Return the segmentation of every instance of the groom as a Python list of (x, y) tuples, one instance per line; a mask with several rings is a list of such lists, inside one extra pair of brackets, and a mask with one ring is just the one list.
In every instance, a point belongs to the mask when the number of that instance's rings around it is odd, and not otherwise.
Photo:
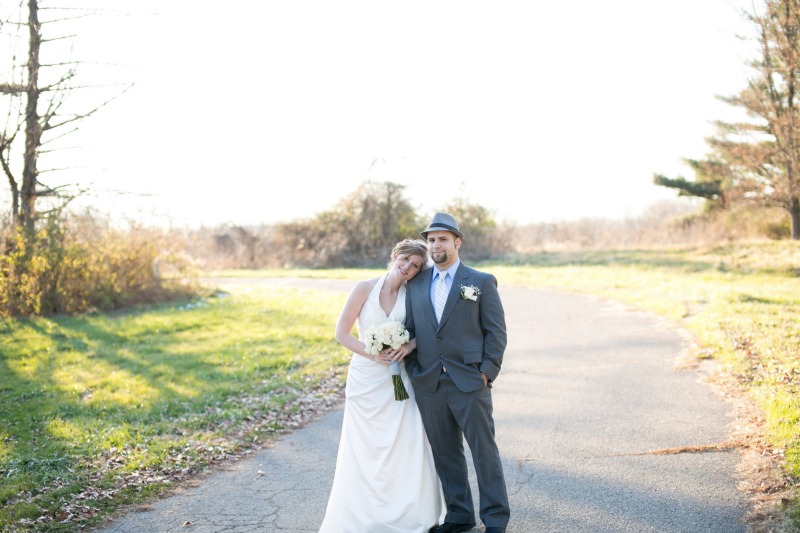
[(414, 387), (416, 399), (433, 453), (438, 475), (442, 483), (447, 509), (444, 523), (430, 529), (430, 533), (452, 533), (468, 531), (476, 525), (463, 440), (468, 442), (477, 476), (480, 499), (480, 517), (488, 533), (504, 533), (509, 520), (510, 510), (499, 452), (494, 439), (491, 388), (499, 373), (507, 340), (504, 313), (494, 276), (467, 267), (458, 259), (463, 236), (454, 217), (445, 213), (436, 213), (428, 228), (420, 234), (427, 240), (434, 267), (424, 271), (408, 282), (406, 326), (412, 338), (416, 338), (416, 351), (406, 358), (406, 368)]

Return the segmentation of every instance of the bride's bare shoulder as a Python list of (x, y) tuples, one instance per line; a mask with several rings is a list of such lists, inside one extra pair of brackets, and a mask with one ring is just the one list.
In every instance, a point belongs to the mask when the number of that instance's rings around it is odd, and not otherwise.
[(371, 279), (363, 280), (356, 283), (352, 291), (353, 294), (362, 295), (366, 298), (373, 289), (377, 283), (380, 278), (373, 278)]

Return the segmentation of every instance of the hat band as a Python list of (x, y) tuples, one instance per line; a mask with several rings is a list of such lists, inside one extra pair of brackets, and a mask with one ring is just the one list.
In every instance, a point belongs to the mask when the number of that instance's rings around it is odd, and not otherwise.
[(446, 224), (440, 223), (436, 223), (431, 225), (431, 226), (426, 232), (434, 231), (440, 228), (459, 234), (460, 232), (457, 228)]

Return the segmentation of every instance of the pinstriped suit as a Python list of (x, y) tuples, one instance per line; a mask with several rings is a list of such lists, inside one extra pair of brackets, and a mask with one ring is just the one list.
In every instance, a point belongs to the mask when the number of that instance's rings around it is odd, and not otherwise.
[[(498, 376), (507, 342), (504, 313), (494, 276), (475, 270), (461, 263), (456, 272), (439, 325), (436, 320), (430, 294), (430, 286), (435, 269), (430, 267), (408, 282), (406, 303), (407, 309), (406, 326), (417, 345), (416, 351), (406, 357), (406, 368), (414, 387), (417, 402), (433, 452), (438, 474), (442, 482), (447, 508), (446, 521), (465, 524), (474, 523), (475, 519), (463, 442), (465, 437), (471, 450), (480, 492), (480, 517), (486, 527), (506, 527), (510, 513), (501, 462), (494, 438), (494, 424), (492, 416), (491, 384)], [(461, 286), (476, 286), (480, 291), (476, 302), (461, 298)], [(485, 387), (481, 372), (490, 379), (489, 387)]]

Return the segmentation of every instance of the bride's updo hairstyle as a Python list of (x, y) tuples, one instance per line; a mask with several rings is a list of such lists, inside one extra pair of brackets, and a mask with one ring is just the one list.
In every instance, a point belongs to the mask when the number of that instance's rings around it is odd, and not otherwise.
[(403, 258), (413, 256), (415, 255), (421, 257), (423, 261), (422, 270), (431, 263), (431, 261), (428, 255), (428, 250), (427, 243), (418, 239), (404, 239), (395, 245), (391, 253), (391, 259), (387, 266), (390, 269), (396, 258)]

